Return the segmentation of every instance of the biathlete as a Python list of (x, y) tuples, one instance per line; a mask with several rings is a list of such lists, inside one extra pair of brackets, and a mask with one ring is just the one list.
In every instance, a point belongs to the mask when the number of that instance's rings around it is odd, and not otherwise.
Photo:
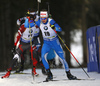
[[(64, 56), (63, 50), (60, 44), (58, 37), (56, 33), (57, 31), (60, 32), (62, 31), (61, 27), (53, 20), (54, 19), (48, 18), (48, 12), (46, 10), (42, 10), (41, 12), (40, 10), (40, 20), (39, 20), (36, 22), (35, 23), (39, 28), (40, 26), (41, 33), (42, 31), (43, 40), (44, 40), (41, 52), (41, 55), (42, 61), (47, 71), (47, 76), (46, 80), (49, 81), (47, 80), (51, 80), (53, 79), (53, 75), (51, 71), (47, 60), (47, 56), (48, 52), (52, 49), (55, 50), (55, 51), (62, 60), (63, 63), (65, 68), (65, 71), (69, 80), (76, 80), (77, 78), (77, 77), (72, 75), (70, 71), (67, 63)], [(29, 25), (28, 19), (26, 19), (25, 22), (25, 27), (28, 27)]]
[[(0, 78), (8, 78), (10, 76), (11, 72), (14, 67), (14, 66), (17, 61), (20, 62), (20, 58), (22, 54), (23, 56), (23, 54), (26, 50), (30, 50), (31, 49), (30, 42), (31, 41), (32, 41), (32, 50), (31, 50), (33, 53), (33, 55), (31, 59), (32, 59), (33, 68), (32, 69), (32, 74), (37, 75), (35, 76), (39, 75), (36, 73), (36, 66), (38, 62), (39, 57), (36, 56), (38, 56), (37, 53), (38, 50), (40, 46), (40, 42), (38, 41), (39, 37), (39, 33), (40, 31), (38, 27), (34, 24), (35, 25), (32, 24), (34, 21), (36, 17), (36, 16), (35, 12), (29, 12), (27, 15), (28, 19), (29, 17), (30, 19), (29, 23), (30, 21), (30, 27), (25, 28), (24, 24), (21, 25), (18, 31), (18, 35), (14, 44), (14, 50), (19, 40), (20, 42), (20, 43), (18, 47), (15, 52), (15, 54), (12, 61), (10, 66), (7, 70), (7, 73), (3, 76)], [(42, 63), (42, 60), (41, 62), (41, 66), (44, 67)], [(30, 36), (31, 38), (32, 40), (30, 40)]]
[[(36, 52), (33, 54), (37, 54), (38, 62), (41, 64), (39, 65), (43, 65), (40, 58), (41, 58), (41, 46), (40, 48), (41, 44), (40, 46), (40, 41), (39, 37), (37, 37), (34, 38), (33, 36), (34, 42), (37, 41), (37, 38), (38, 38), (38, 42), (35, 42), (37, 43), (33, 46), (38, 46), (38, 49), (35, 49)], [(21, 62), (19, 66), (19, 69), (18, 67), (15, 73), (19, 73), (23, 71), (24, 69), (24, 65), (25, 59), (24, 55), (26, 52), (26, 51), (22, 53), (21, 56)], [(28, 16), (17, 19), (17, 25), (20, 26), (24, 23), (26, 18), (28, 18), (26, 17)], [(36, 10), (35, 13), (35, 17), (37, 17), (33, 20), (36, 21), (37, 21), (39, 17), (37, 14)], [(42, 73), (44, 74), (47, 73), (43, 70), (45, 70), (43, 66), (42, 69)], [(32, 12), (32, 10), (34, 10), (29, 8), (27, 13), (28, 15), (28, 12)], [(34, 74), (37, 75), (37, 73)], [(38, 57), (39, 57), (39, 58), (38, 59)], [(30, 57), (30, 59), (31, 59), (31, 58)], [(30, 61), (30, 63), (31, 63), (31, 62)]]

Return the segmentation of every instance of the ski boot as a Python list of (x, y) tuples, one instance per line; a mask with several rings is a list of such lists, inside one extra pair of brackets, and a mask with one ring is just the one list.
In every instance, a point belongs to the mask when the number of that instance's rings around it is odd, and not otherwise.
[(52, 81), (53, 80), (53, 76), (49, 68), (47, 71), (47, 76), (46, 81)]
[(47, 72), (41, 60), (40, 63), (42, 74), (47, 75)]
[(8, 78), (9, 77), (11, 72), (11, 68), (9, 68), (8, 70), (7, 68), (7, 73), (3, 76), (0, 78), (4, 79), (2, 78)]
[(68, 71), (66, 71), (67, 76), (69, 80), (77, 80), (77, 77), (72, 75), (70, 72), (70, 70)]
[(45, 68), (43, 66), (42, 69), (42, 73), (45, 75), (47, 75), (47, 72)]
[(36, 72), (36, 68), (34, 66), (32, 70), (32, 75), (36, 76), (36, 77), (40, 75), (37, 73)]
[(18, 69), (17, 69), (15, 73), (22, 73), (24, 69), (24, 66), (22, 64), (21, 67)]

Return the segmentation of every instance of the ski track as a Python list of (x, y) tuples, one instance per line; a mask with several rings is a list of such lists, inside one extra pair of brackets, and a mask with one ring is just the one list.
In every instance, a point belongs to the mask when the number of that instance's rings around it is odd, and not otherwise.
[[(31, 69), (26, 69), (28, 70), (25, 70), (22, 72), (29, 73), (31, 74), (13, 74), (9, 76), (11, 77), (3, 79), (0, 78), (0, 86), (100, 86), (100, 74), (95, 72), (92, 72), (88, 73), (91, 78), (95, 78), (95, 80), (64, 80), (62, 79), (67, 79), (64, 69), (51, 69), (52, 72), (54, 76), (54, 80), (61, 80), (59, 81), (55, 81), (45, 82), (41, 82), (44, 81), (46, 78), (46, 76), (41, 73), (41, 69), (37, 69), (37, 73), (39, 73), (39, 76), (34, 78), (34, 81), (32, 76), (31, 73)], [(72, 74), (78, 77), (79, 78), (86, 79), (88, 78), (86, 74), (85, 74), (81, 68), (74, 68), (70, 69)], [(0, 72), (0, 76), (1, 78), (1, 74), (5, 74), (7, 72)], [(86, 67), (85, 70), (87, 70)], [(14, 72), (13, 70), (12, 73)], [(39, 83), (40, 82), (42, 83)]]

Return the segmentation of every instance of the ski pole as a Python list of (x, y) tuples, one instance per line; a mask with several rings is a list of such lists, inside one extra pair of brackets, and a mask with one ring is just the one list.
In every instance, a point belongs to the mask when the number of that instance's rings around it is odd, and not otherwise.
[(40, 6), (41, 0), (37, 0), (38, 4), (38, 8), (37, 6), (38, 12), (38, 17), (39, 15)]
[[(30, 21), (29, 19), (29, 27), (30, 39), (30, 44), (31, 50), (31, 54), (32, 64), (33, 62), (33, 54), (32, 43), (32, 39), (31, 34), (32, 36), (31, 32)], [(34, 73), (32, 73), (33, 77), (33, 81), (34, 79)]]
[(60, 36), (56, 33), (59, 38), (67, 49), (74, 58), (79, 65), (83, 70), (88, 77), (89, 79), (90, 77), (81, 65), (74, 55), (71, 51), (67, 46)]
[(46, 2), (46, 3), (48, 7), (48, 16), (50, 13), (50, 9), (49, 2)]

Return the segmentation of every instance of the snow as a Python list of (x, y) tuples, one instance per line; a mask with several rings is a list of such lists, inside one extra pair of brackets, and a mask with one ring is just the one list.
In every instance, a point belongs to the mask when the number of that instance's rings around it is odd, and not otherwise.
[[(99, 74), (95, 72), (88, 73), (91, 78), (96, 79), (94, 80), (68, 80), (65, 73), (64, 69), (51, 69), (52, 73), (53, 73), (54, 77), (55, 80), (59, 80), (61, 81), (53, 81), (47, 82), (43, 82), (41, 81), (45, 80), (46, 76), (41, 73), (41, 69), (37, 69), (37, 73), (39, 73), (39, 76), (34, 78), (34, 81), (32, 76), (31, 73), (31, 69), (27, 69), (27, 70), (22, 71), (29, 74), (14, 74), (9, 76), (11, 77), (3, 79), (0, 78), (0, 82), (0, 86), (100, 86), (100, 74)], [(71, 69), (70, 69), (72, 74), (78, 77), (78, 78), (82, 78), (86, 79), (88, 78), (86, 74), (85, 74), (81, 68), (73, 68)], [(4, 74), (7, 72), (0, 72), (0, 76), (1, 78), (2, 74)], [(37, 83), (37, 82), (41, 82), (42, 83)], [(85, 70), (87, 71), (86, 67)], [(14, 72), (13, 70), (12, 72)]]

